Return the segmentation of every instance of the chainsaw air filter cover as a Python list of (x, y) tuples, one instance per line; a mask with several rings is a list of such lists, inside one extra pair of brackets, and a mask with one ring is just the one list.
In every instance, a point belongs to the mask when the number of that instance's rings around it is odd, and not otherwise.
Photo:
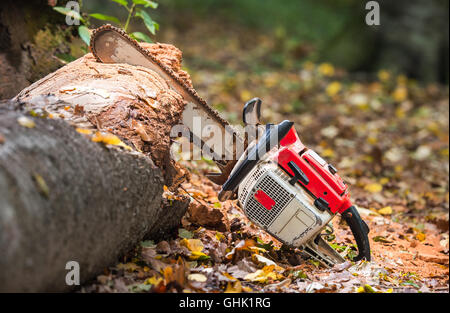
[(314, 199), (301, 188), (299, 184), (292, 185), (288, 182), (291, 178), (280, 169), (273, 161), (268, 160), (259, 163), (242, 182), (239, 187), (238, 196), (245, 213), (250, 220), (284, 243), (296, 247), (303, 246), (306, 242), (315, 237), (334, 216), (329, 210), (319, 210), (314, 204)]

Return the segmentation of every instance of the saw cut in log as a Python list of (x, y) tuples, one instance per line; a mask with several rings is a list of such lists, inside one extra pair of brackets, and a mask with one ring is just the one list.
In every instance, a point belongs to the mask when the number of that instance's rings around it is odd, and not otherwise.
[[(81, 283), (93, 278), (144, 237), (157, 239), (178, 226), (190, 200), (183, 197), (169, 203), (163, 197), (163, 186), (182, 181), (187, 172), (170, 160), (170, 129), (179, 122), (184, 105), (183, 99), (168, 87), (162, 79), (149, 69), (123, 64), (104, 64), (96, 62), (92, 55), (88, 54), (38, 81), (18, 94), (11, 102), (0, 104), (0, 248), (2, 254), (0, 261), (0, 292), (21, 291), (65, 291), (77, 287), (66, 285), (67, 262), (76, 261), (80, 264)], [(173, 46), (161, 44), (146, 45), (161, 61), (172, 67), (177, 74), (190, 85), (189, 75), (180, 70), (181, 52)]]

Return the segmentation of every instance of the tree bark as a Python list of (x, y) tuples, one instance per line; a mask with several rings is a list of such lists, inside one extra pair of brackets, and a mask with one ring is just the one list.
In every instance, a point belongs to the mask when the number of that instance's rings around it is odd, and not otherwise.
[[(170, 159), (170, 128), (180, 120), (184, 100), (168, 87), (164, 80), (148, 69), (120, 64), (98, 64), (91, 55), (87, 55), (40, 80), (24, 90), (9, 104), (0, 104), (0, 252), (0, 291), (65, 291), (75, 287), (66, 285), (66, 262), (76, 261), (80, 264), (81, 284), (94, 277), (144, 237), (156, 238), (163, 236), (179, 224), (189, 202), (186, 198), (169, 202), (163, 199), (163, 186), (178, 181), (187, 174)], [(180, 70), (181, 53), (173, 46), (156, 44), (147, 47), (188, 81), (188, 76)], [(95, 136), (103, 136), (107, 132), (117, 135), (127, 146), (128, 150), (120, 146), (93, 142)]]
[(119, 256), (128, 250), (146, 235), (152, 237), (162, 236), (178, 225), (187, 207), (186, 201), (177, 201), (171, 206), (162, 206), (162, 195), (164, 182), (161, 170), (153, 165), (151, 159), (142, 154), (103, 146), (78, 133), (64, 121), (44, 119), (37, 117), (26, 117), (35, 122), (33, 129), (22, 126), (17, 122), (23, 113), (3, 109), (0, 114), (0, 212), (0, 249), (2, 255), (0, 259), (0, 292), (23, 291), (64, 291), (74, 287), (66, 285), (65, 278), (68, 272), (65, 268), (67, 262), (76, 261), (80, 264), (81, 282), (85, 282), (116, 261)]

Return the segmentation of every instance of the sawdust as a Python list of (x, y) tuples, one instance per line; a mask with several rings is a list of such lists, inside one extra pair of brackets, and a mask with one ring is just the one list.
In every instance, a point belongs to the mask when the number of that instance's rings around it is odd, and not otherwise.
[[(34, 103), (27, 109), (34, 110), (38, 108), (44, 109), (55, 116), (63, 118), (79, 127), (92, 128), (113, 133), (135, 149), (149, 155), (158, 167), (164, 169), (166, 180), (166, 184), (171, 185), (188, 176), (188, 172), (170, 160), (170, 149), (171, 141), (169, 136), (171, 128), (180, 121), (185, 102), (181, 96), (171, 89), (161, 77), (151, 70), (147, 68), (125, 64), (105, 64), (96, 62), (92, 54), (88, 54), (83, 57), (67, 65), (55, 72), (45, 77), (24, 90), (17, 96), (16, 100)], [(161, 62), (172, 68), (176, 75), (188, 85), (193, 86), (189, 74), (181, 69), (182, 54), (180, 50), (171, 45), (158, 43), (141, 45), (146, 48)], [(55, 94), (55, 100), (49, 103), (48, 99), (41, 101), (42, 95)], [(59, 104), (59, 99), (72, 105), (68, 108)]]

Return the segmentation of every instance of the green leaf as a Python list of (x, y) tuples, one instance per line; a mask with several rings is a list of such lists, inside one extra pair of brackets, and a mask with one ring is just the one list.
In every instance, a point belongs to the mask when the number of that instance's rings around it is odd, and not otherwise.
[(211, 257), (207, 255), (202, 255), (196, 260), (199, 261), (205, 261), (211, 259)]
[(309, 277), (301, 270), (296, 270), (298, 271), (294, 271), (292, 274), (295, 279), (306, 279)]
[(128, 9), (128, 1), (126, 0), (110, 0), (112, 1), (119, 4), (120, 5), (121, 5)]
[(376, 236), (372, 238), (374, 240), (372, 241), (378, 242), (385, 243), (389, 243), (393, 242), (389, 240), (382, 236)]
[(111, 21), (117, 24), (121, 24), (120, 23), (119, 19), (113, 16), (110, 16), (98, 13), (92, 13), (94, 14), (90, 14), (90, 16), (96, 19), (101, 20), (107, 21)]
[(134, 32), (130, 34), (130, 38), (131, 37), (136, 40), (151, 43), (153, 42), (150, 37), (145, 34), (141, 32)]
[(137, 5), (144, 5), (145, 8), (151, 7), (149, 8), (156, 9), (158, 7), (158, 3), (148, 0), (131, 0)]
[(150, 290), (152, 287), (152, 285), (146, 284), (136, 284), (138, 285), (133, 285), (128, 287), (130, 292), (137, 292), (150, 291)]
[(155, 245), (154, 241), (150, 240), (146, 240), (144, 241), (143, 241), (139, 244), (141, 244), (141, 247), (149, 248), (153, 248), (157, 246)]
[(84, 42), (89, 46), (90, 42), (90, 39), (91, 35), (89, 29), (85, 26), (80, 26), (79, 25), (78, 30), (79, 35)]
[(267, 244), (262, 240), (258, 237), (256, 238), (257, 242), (257, 246), (266, 250), (269, 251), (273, 249), (273, 241), (271, 241), (268, 243)]
[(71, 62), (75, 60), (76, 58), (70, 54), (66, 53), (58, 53), (55, 55), (62, 63), (66, 64)]
[(159, 29), (159, 24), (153, 21), (151, 17), (148, 14), (148, 13), (143, 10), (139, 10), (136, 12), (136, 16), (141, 18), (144, 22), (145, 25), (150, 32), (151, 33), (154, 35), (155, 35), (156, 30)]
[(79, 13), (73, 10), (67, 9), (69, 8), (61, 7), (53, 7), (53, 11), (54, 10), (64, 15), (73, 17), (74, 18), (79, 20), (84, 23), (84, 20)]
[(192, 239), (193, 237), (193, 233), (183, 228), (179, 228), (181, 229), (178, 229), (178, 233), (179, 237), (188, 239)]

